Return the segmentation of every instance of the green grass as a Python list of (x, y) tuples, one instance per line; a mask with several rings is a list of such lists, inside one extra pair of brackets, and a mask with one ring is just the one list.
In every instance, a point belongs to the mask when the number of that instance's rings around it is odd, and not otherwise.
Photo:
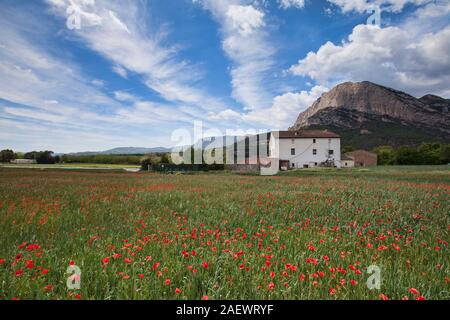
[(73, 167), (90, 169), (88, 168), (99, 169), (119, 169), (126, 168), (131, 169), (140, 168), (140, 165), (133, 165), (111, 164), (106, 164), (84, 163), (67, 163), (63, 164), (51, 164), (47, 165), (43, 164), (0, 164), (0, 167), (9, 168), (23, 168), (46, 169), (52, 169), (69, 168)]
[[(200, 299), (204, 296), (214, 299), (379, 299), (382, 294), (394, 299), (423, 297), (427, 299), (449, 299), (449, 241), (450, 217), (448, 168), (444, 167), (380, 168), (365, 170), (294, 171), (273, 177), (234, 175), (227, 173), (176, 175), (134, 173), (22, 170), (0, 169), (0, 299), (75, 299), (78, 293), (80, 299)], [(71, 260), (81, 269), (81, 290), (68, 290), (66, 286), (66, 270)], [(368, 290), (366, 268), (375, 264), (381, 268), (382, 285), (380, 290)], [(415, 295), (409, 292), (410, 287), (419, 290), (420, 294)], [(103, 258), (110, 258), (105, 266)], [(18, 269), (24, 272), (16, 276)]]

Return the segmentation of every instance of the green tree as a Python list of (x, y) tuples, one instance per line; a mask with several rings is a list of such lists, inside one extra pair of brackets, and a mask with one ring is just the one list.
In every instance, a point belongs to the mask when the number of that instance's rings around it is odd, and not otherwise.
[(441, 164), (450, 164), (450, 144), (446, 144), (448, 145), (441, 145), (441, 148), (439, 158)]
[(436, 165), (441, 164), (441, 158), (440, 160), (441, 152), (441, 145), (437, 143), (423, 143), (417, 150), (419, 154), (421, 159), (420, 163), (423, 164), (432, 165)]
[(395, 164), (402, 165), (413, 165), (422, 164), (422, 161), (421, 156), (417, 149), (413, 147), (407, 146), (401, 146), (396, 150), (395, 155)]
[(381, 165), (391, 165), (395, 164), (395, 153), (396, 153), (393, 147), (389, 146), (381, 146), (374, 149), (374, 151), (378, 157), (378, 164)]
[(12, 160), (16, 159), (16, 156), (13, 150), (7, 149), (0, 151), (0, 162), (10, 162)]

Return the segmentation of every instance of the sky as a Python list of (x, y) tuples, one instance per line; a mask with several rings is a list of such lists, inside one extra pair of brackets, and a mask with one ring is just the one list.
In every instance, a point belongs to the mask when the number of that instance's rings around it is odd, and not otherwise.
[(417, 97), (433, 93), (450, 99), (450, 1), (446, 0), (150, 0), (110, 1), (92, 0), (0, 0), (0, 149), (10, 148), (17, 151), (48, 150), (67, 152), (104, 150), (116, 147), (169, 147), (178, 143), (171, 138), (176, 130), (193, 130), (194, 121), (201, 121), (205, 135), (235, 134), (276, 129), (286, 129), (294, 123), (298, 115), (324, 93), (339, 83), (347, 81), (370, 81), (404, 91)]

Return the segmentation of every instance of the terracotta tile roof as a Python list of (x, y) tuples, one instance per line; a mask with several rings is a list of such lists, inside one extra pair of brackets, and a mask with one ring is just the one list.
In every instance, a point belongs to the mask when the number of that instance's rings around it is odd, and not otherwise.
[(337, 134), (331, 131), (327, 130), (300, 130), (298, 131), (279, 131), (279, 135), (280, 139), (286, 139), (305, 138), (339, 138), (341, 137)]

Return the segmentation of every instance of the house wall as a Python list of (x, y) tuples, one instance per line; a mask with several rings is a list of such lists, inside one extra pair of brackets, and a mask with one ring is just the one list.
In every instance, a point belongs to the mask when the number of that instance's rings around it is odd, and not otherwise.
[[(279, 139), (279, 149), (278, 158), (281, 160), (290, 160), (290, 168), (294, 163), (294, 168), (302, 168), (306, 165), (309, 167), (317, 166), (328, 159), (334, 160), (336, 166), (340, 167), (341, 163), (340, 158), (341, 153), (340, 138), (315, 138), (316, 142), (314, 143), (312, 138), (296, 138), (292, 139)], [(274, 144), (271, 143), (270, 148), (271, 156), (277, 157), (274, 148)], [(334, 154), (327, 158), (327, 153), (329, 149), (334, 151)], [(291, 148), (295, 148), (295, 155), (291, 155)], [(313, 149), (317, 150), (316, 156), (313, 153)]]
[(353, 159), (355, 164), (355, 167), (361, 167), (376, 166), (377, 164), (377, 154), (373, 153), (363, 150), (358, 150), (356, 151), (351, 152), (344, 154), (347, 156)]
[(351, 168), (355, 166), (355, 164), (353, 160), (341, 160), (341, 167), (344, 168)]

